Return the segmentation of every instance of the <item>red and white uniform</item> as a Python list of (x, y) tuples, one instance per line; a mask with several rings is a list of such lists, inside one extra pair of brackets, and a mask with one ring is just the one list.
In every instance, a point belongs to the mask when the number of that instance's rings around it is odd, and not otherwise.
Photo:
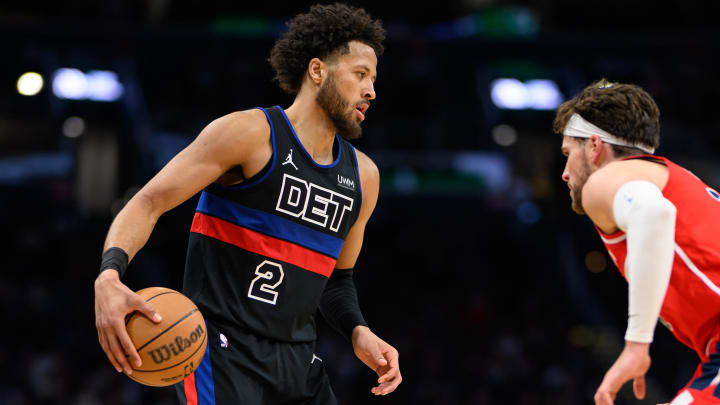
[[(720, 328), (720, 193), (709, 187), (689, 171), (665, 158), (656, 156), (635, 156), (627, 159), (641, 159), (654, 160), (666, 165), (669, 171), (669, 177), (666, 185), (662, 191), (664, 197), (674, 204), (677, 210), (675, 236), (675, 252), (671, 276), (660, 314), (662, 322), (669, 327), (678, 340), (696, 351), (703, 362), (707, 361), (712, 353), (716, 353)], [(597, 229), (611, 257), (624, 277), (627, 252), (626, 235), (621, 231), (608, 235)]]

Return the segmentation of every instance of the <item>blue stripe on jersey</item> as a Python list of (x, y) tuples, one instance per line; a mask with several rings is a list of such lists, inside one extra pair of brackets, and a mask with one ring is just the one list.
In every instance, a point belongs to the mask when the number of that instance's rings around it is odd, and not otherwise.
[(196, 211), (217, 217), (255, 231), (308, 248), (331, 257), (337, 259), (344, 244), (344, 240), (324, 233), (273, 214), (251, 208), (238, 203), (227, 200), (204, 191), (200, 197), (199, 203)]
[(204, 357), (199, 366), (195, 371), (196, 384), (198, 399), (198, 405), (216, 405), (215, 397), (213, 377), (211, 360), (210, 355), (210, 347), (211, 343), (209, 337), (207, 340), (206, 352)]

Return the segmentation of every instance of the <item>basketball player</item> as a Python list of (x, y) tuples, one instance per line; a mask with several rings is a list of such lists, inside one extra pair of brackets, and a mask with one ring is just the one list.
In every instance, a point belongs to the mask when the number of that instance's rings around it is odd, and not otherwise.
[(580, 214), (587, 214), (595, 225), (610, 255), (629, 285), (629, 308), (624, 350), (606, 374), (594, 397), (596, 404), (612, 404), (621, 385), (632, 379), (635, 396), (641, 400), (645, 394), (645, 374), (650, 366), (649, 348), (658, 318), (669, 328), (677, 339), (694, 350), (702, 361), (692, 379), (670, 404), (720, 404), (720, 340), (720, 240), (715, 235), (720, 226), (720, 195), (687, 170), (662, 157), (652, 155), (659, 144), (659, 110), (651, 96), (636, 85), (612, 83), (602, 80), (587, 87), (579, 95), (559, 106), (554, 123), (554, 132), (564, 134), (561, 150), (568, 159), (561, 179), (568, 183), (573, 210)]
[(129, 261), (145, 244), (159, 216), (202, 190), (191, 228), (183, 290), (197, 305), (207, 320), (208, 348), (203, 362), (177, 388), (181, 404), (337, 404), (321, 359), (315, 351), (316, 331), (315, 314), (318, 307), (329, 323), (349, 339), (358, 358), (378, 374), (378, 385), (370, 390), (377, 396), (393, 392), (401, 381), (397, 350), (374, 334), (366, 325), (358, 305), (352, 270), (361, 248), (364, 229), (376, 203), (379, 189), (379, 173), (374, 163), (345, 140), (360, 137), (361, 124), (375, 95), (377, 57), (383, 52), (384, 29), (363, 10), (340, 4), (311, 7), (308, 13), (297, 15), (269, 54), (280, 87), (296, 97), (287, 110), (277, 106), (231, 113), (210, 123), (189, 146), (178, 154), (127, 203), (108, 231), (100, 274), (95, 283), (96, 320), (100, 344), (114, 367), (129, 374), (141, 361), (127, 334), (122, 318), (136, 309), (152, 319), (158, 319), (152, 305), (142, 301), (119, 280)]

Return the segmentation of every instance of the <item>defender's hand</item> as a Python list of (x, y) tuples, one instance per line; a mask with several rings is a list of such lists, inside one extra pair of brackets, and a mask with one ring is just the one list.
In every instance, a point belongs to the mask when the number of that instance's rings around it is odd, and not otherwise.
[(352, 343), (355, 354), (362, 362), (375, 371), (378, 375), (378, 386), (372, 388), (370, 391), (376, 395), (385, 395), (394, 391), (401, 382), (402, 378), (399, 367), (399, 354), (396, 349), (378, 337), (365, 326), (358, 326), (354, 328), (352, 335)]
[(121, 282), (117, 271), (109, 269), (102, 272), (95, 281), (95, 303), (96, 325), (100, 345), (115, 369), (119, 372), (125, 371), (128, 375), (132, 374), (132, 368), (127, 359), (131, 358), (137, 368), (142, 362), (126, 330), (125, 321), (126, 315), (135, 311), (139, 311), (154, 322), (160, 322), (162, 318), (150, 304), (146, 302)]
[(650, 366), (651, 362), (649, 354), (649, 344), (645, 343), (640, 343), (627, 341), (624, 350), (606, 374), (594, 397), (595, 405), (612, 405), (618, 391), (630, 379), (634, 380), (633, 387), (636, 398), (642, 400), (645, 396), (646, 387), (644, 377)]

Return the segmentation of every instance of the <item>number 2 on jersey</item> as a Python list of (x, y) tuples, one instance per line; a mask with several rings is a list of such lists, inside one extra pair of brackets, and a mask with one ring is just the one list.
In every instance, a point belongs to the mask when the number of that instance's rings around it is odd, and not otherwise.
[(276, 305), (278, 293), (275, 289), (282, 283), (284, 276), (283, 268), (280, 264), (265, 260), (255, 268), (256, 277), (251, 282), (248, 292), (248, 297), (257, 300), (274, 305)]

